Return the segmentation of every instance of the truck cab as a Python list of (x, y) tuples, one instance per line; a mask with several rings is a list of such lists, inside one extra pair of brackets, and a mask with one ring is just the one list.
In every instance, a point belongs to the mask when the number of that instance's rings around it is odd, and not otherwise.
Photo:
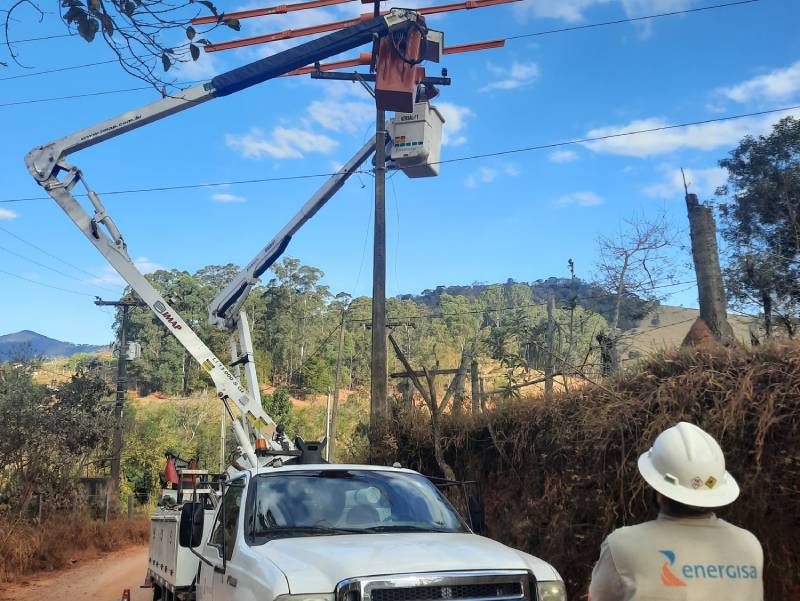
[(563, 580), (552, 566), (537, 558), (473, 533), (442, 493), (423, 475), (408, 469), (361, 465), (308, 464), (229, 471), (219, 502), (213, 510), (198, 503), (185, 503), (180, 514), (177, 555), (196, 566), (195, 572), (183, 568), (184, 582), (170, 582), (150, 569), (155, 601), (193, 598), (202, 601), (564, 601)]

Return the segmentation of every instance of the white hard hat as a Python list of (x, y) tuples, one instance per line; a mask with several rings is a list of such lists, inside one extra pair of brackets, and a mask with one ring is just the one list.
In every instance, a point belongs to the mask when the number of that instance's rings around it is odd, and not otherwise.
[(731, 503), (739, 496), (739, 488), (733, 477), (725, 469), (725, 461), (721, 448), (714, 438), (697, 426), (686, 422), (680, 423), (664, 431), (656, 439), (651, 449), (640, 456), (638, 462), (638, 468), (645, 481), (658, 492), (675, 501), (694, 507), (720, 507)]

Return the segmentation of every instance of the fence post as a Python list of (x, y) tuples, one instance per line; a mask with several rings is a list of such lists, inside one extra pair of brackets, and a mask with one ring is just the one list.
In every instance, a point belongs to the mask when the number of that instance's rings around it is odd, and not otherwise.
[(110, 501), (108, 488), (106, 488), (105, 495), (104, 518), (104, 522), (107, 523), (109, 519), (109, 509)]
[(128, 496), (127, 501), (128, 519), (129, 521), (133, 519), (134, 505), (134, 497), (132, 494)]
[(43, 515), (43, 496), (40, 492), (38, 495), (38, 504), (37, 513), (38, 521), (41, 523)]

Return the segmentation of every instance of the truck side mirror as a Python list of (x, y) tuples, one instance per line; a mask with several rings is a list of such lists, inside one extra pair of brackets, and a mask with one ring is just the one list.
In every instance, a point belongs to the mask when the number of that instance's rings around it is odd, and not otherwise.
[(204, 530), (204, 519), (205, 515), (202, 503), (194, 503), (188, 502), (182, 505), (179, 528), (179, 543), (181, 547), (187, 547), (196, 548), (201, 544)]
[(482, 499), (477, 495), (468, 495), (468, 506), (471, 528), (475, 534), (482, 535), (486, 533), (485, 513)]

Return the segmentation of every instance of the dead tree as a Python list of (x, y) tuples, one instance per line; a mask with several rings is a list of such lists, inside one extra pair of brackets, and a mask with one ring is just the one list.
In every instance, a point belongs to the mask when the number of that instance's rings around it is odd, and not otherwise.
[[(474, 345), (470, 352), (465, 345), (459, 366), (456, 370), (449, 369), (440, 371), (438, 359), (433, 369), (428, 369), (423, 365), (419, 371), (415, 371), (391, 333), (388, 338), (398, 358), (406, 371), (392, 376), (409, 378), (426, 404), (431, 415), (431, 424), (435, 459), (445, 478), (454, 480), (456, 475), (445, 459), (442, 444), (441, 421), (443, 413), (451, 399), (458, 390), (463, 391), (466, 376), (474, 351)], [(448, 387), (441, 401), (438, 400), (438, 392), (436, 386), (436, 377), (444, 373), (452, 373), (455, 371), (455, 376)]]
[[(691, 248), (696, 275), (700, 310), (698, 321), (703, 321), (715, 339), (725, 345), (731, 344), (735, 341), (733, 331), (727, 319), (726, 298), (719, 258), (716, 236), (716, 225), (711, 208), (699, 203), (697, 195), (686, 192), (685, 198), (690, 226)], [(688, 335), (683, 342), (684, 346), (696, 344), (694, 339)]]
[(618, 340), (623, 300), (629, 295), (649, 301), (655, 301), (659, 296), (653, 292), (660, 286), (674, 279), (673, 265), (666, 252), (674, 243), (674, 237), (664, 215), (652, 219), (638, 217), (625, 221), (626, 228), (613, 238), (601, 236), (598, 240), (599, 258), (597, 265), (598, 283), (614, 296), (614, 306), (608, 331), (597, 335), (603, 357), (604, 374), (616, 371), (618, 365), (616, 344)]

